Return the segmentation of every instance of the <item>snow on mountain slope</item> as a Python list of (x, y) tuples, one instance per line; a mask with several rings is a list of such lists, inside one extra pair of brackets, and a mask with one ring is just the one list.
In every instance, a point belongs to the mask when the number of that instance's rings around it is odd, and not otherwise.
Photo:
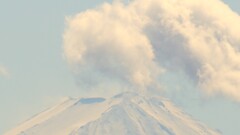
[(71, 98), (56, 106), (37, 115), (4, 135), (220, 135), (217, 132), (208, 128), (199, 122), (194, 120), (189, 116), (173, 105), (171, 102), (164, 98), (151, 96), (145, 96), (134, 93), (123, 93), (108, 99), (100, 98), (85, 98), (75, 99)]

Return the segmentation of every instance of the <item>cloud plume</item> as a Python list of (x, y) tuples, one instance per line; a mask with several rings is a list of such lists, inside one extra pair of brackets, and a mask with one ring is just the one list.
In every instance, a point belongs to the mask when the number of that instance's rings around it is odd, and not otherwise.
[(108, 82), (122, 86), (135, 87), (141, 89), (147, 89), (150, 87), (156, 87), (161, 83), (159, 78), (167, 73), (182, 72), (196, 83), (198, 87), (208, 94), (212, 94), (219, 93), (240, 101), (240, 19), (239, 15), (232, 11), (229, 7), (219, 0), (134, 0), (127, 4), (117, 1), (111, 4), (105, 3), (97, 8), (80, 13), (72, 17), (67, 18), (67, 27), (64, 34), (64, 53), (67, 60), (81, 85), (92, 87)]

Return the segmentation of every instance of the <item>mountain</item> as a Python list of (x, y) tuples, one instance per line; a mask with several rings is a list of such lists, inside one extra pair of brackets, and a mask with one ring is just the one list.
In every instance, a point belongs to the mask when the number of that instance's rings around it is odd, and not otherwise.
[(69, 98), (63, 102), (37, 115), (5, 134), (6, 135), (219, 135), (219, 133), (207, 127), (201, 123), (195, 120), (172, 104), (169, 100), (162, 97), (145, 95), (134, 93), (123, 93), (107, 99), (98, 97), (90, 98)]

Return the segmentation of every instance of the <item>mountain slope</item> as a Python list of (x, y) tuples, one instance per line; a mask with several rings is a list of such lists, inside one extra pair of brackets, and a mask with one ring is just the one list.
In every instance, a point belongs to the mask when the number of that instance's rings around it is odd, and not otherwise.
[(149, 96), (145, 96), (134, 93), (123, 93), (108, 99), (100, 98), (91, 98), (69, 99), (62, 103), (36, 116), (22, 124), (18, 127), (7, 133), (4, 135), (114, 135), (184, 135), (219, 135), (219, 133), (208, 128), (199, 122), (194, 120), (175, 106), (169, 100), (159, 97)]

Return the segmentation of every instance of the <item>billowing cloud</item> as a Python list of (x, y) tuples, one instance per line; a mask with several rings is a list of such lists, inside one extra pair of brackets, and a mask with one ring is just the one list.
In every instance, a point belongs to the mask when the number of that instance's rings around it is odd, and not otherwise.
[(240, 101), (240, 16), (233, 12), (229, 7), (219, 0), (134, 0), (126, 5), (120, 2), (115, 2), (112, 4), (105, 4), (95, 9), (80, 13), (67, 19), (67, 27), (64, 36), (64, 52), (66, 58), (80, 82), (85, 85), (94, 86), (101, 84), (103, 82), (112, 82), (144, 89), (154, 86), (161, 83), (159, 77), (170, 72), (182, 72), (190, 78), (204, 91), (209, 94), (213, 94), (218, 93), (232, 97), (236, 100)]
[(139, 26), (134, 23), (138, 22), (141, 23), (137, 15), (128, 11), (125, 6), (119, 3), (112, 4), (114, 5), (105, 4), (100, 8), (95, 10), (91, 10), (68, 19), (68, 27), (64, 36), (65, 46), (64, 45), (65, 54), (69, 62), (73, 67), (75, 73), (79, 74), (78, 76), (85, 85), (93, 86), (104, 81), (112, 83), (115, 82), (120, 82), (128, 85), (142, 89), (153, 83), (156, 79), (157, 75), (162, 71), (155, 61), (154, 51), (150, 42)]
[(7, 77), (9, 76), (9, 74), (8, 70), (4, 67), (0, 65), (0, 76)]

